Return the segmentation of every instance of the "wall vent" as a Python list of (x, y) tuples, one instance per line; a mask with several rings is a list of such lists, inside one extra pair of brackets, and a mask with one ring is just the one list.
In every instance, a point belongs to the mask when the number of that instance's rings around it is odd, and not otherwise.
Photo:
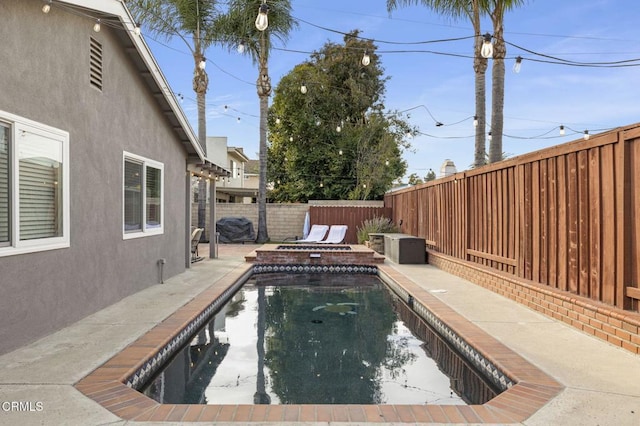
[(103, 59), (102, 55), (103, 53), (102, 44), (94, 38), (90, 37), (90, 85), (101, 91), (102, 91), (103, 85)]

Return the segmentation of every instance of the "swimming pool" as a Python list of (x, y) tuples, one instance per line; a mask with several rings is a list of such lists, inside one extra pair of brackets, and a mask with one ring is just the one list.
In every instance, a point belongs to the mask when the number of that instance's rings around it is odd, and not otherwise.
[(269, 273), (254, 275), (191, 340), (151, 382), (142, 387), (145, 394), (162, 403), (213, 404), (254, 403), (283, 404), (483, 404), (500, 392), (482, 379), (482, 375), (468, 363), (373, 274), (349, 274)]
[[(421, 282), (410, 279), (392, 265), (385, 264), (373, 255), (366, 269), (378, 276), (404, 301), (413, 301), (413, 310), (471, 362), (490, 376), (500, 385), (506, 384), (506, 390), (486, 403), (469, 405), (413, 404), (340, 404), (328, 405), (306, 404), (260, 405), (238, 403), (206, 405), (158, 403), (136, 390), (136, 386), (154, 376), (154, 368), (170, 358), (174, 350), (188, 342), (187, 337), (202, 326), (214, 311), (255, 273), (302, 270), (306, 268), (329, 268), (340, 274), (360, 272), (363, 266), (347, 266), (343, 263), (303, 266), (292, 264), (271, 265), (260, 259), (260, 253), (276, 252), (275, 245), (266, 245), (245, 256), (247, 263), (241, 264), (212, 282), (209, 287), (80, 380), (75, 385), (77, 390), (120, 418), (133, 421), (222, 422), (245, 424), (252, 422), (277, 425), (287, 422), (365, 422), (414, 423), (418, 422), (511, 424), (522, 422), (550, 401), (563, 390), (563, 386), (519, 355), (460, 315), (431, 293)], [(352, 246), (351, 252), (366, 254), (363, 246)]]

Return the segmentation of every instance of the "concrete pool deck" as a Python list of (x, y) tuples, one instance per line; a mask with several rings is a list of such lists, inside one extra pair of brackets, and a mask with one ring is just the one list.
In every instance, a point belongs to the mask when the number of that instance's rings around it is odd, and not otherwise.
[[(0, 424), (102, 425), (151, 424), (147, 422), (125, 421), (81, 393), (74, 385), (160, 323), (214, 283), (224, 283), (225, 277), (245, 262), (243, 256), (258, 246), (248, 245), (221, 245), (218, 259), (201, 261), (185, 273), (129, 297), (81, 321), (16, 351), (0, 356)], [(640, 357), (578, 331), (556, 320), (546, 317), (501, 296), (428, 265), (399, 265), (386, 261), (387, 267), (400, 273), (548, 375), (564, 387), (557, 396), (520, 423), (527, 425), (640, 425)], [(12, 402), (23, 402), (24, 411), (4, 410)], [(448, 418), (444, 423), (465, 422)], [(160, 424), (181, 424), (177, 422), (164, 422)], [(329, 424), (341, 424), (338, 420)]]

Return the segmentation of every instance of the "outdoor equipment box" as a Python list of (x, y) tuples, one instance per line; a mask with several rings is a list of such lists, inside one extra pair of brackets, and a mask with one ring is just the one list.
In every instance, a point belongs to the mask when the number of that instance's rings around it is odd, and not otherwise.
[(385, 242), (385, 255), (392, 261), (399, 264), (422, 264), (426, 263), (426, 244), (424, 239), (405, 234), (384, 234)]

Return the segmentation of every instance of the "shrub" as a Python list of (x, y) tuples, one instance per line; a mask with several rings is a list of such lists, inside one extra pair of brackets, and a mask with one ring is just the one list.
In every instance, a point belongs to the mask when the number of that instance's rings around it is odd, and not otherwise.
[(383, 217), (374, 217), (374, 218), (366, 220), (363, 222), (361, 227), (357, 228), (357, 237), (359, 245), (364, 243), (364, 242), (369, 240), (369, 233), (395, 233), (400, 232), (398, 228), (390, 219)]

